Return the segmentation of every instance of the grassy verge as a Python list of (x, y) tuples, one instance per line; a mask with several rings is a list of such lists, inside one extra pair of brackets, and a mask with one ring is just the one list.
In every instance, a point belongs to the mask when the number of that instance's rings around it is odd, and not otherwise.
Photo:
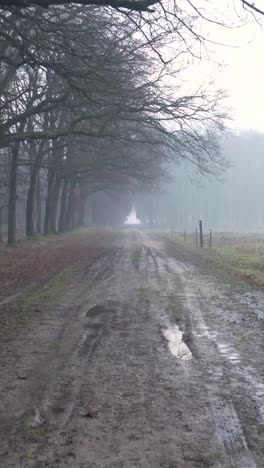
[(0, 339), (7, 339), (8, 335), (18, 328), (23, 328), (32, 318), (41, 313), (41, 304), (53, 304), (62, 296), (75, 270), (85, 268), (94, 262), (96, 258), (114, 246), (122, 234), (108, 229), (83, 229), (78, 232), (57, 236), (53, 236), (48, 239), (36, 240), (22, 240), (10, 249), (6, 246), (0, 253), (0, 283), (1, 287), (0, 296)]
[(80, 228), (74, 231), (67, 232), (58, 234), (38, 235), (32, 237), (28, 237), (24, 236), (17, 239), (16, 243), (9, 245), (5, 242), (0, 242), (0, 253), (10, 252), (18, 250), (22, 247), (36, 248), (41, 247), (46, 245), (48, 246), (54, 243), (56, 244), (60, 241), (64, 241), (73, 240), (80, 241), (87, 240), (89, 236), (94, 236), (98, 237), (107, 243), (111, 242), (117, 236), (118, 232), (110, 228), (98, 226), (100, 227), (86, 227)]
[(197, 258), (203, 260), (209, 267), (228, 272), (237, 278), (253, 285), (264, 288), (264, 238), (255, 240), (253, 236), (251, 241), (247, 238), (239, 237), (235, 238), (225, 239), (225, 243), (214, 246), (211, 251), (207, 247), (201, 248), (197, 248), (193, 239), (184, 240), (182, 236), (175, 234), (164, 234), (162, 236), (170, 246), (180, 247), (182, 250), (191, 254)]
[(42, 288), (39, 288), (28, 294), (24, 300), (2, 306), (0, 310), (0, 338), (6, 337), (13, 330), (20, 326), (24, 326), (31, 320), (33, 316), (40, 313), (38, 306), (45, 303), (53, 304), (63, 293), (67, 282), (70, 278), (75, 266), (73, 265), (65, 268), (48, 281)]
[(27, 296), (24, 302), (24, 307), (36, 306), (42, 302), (46, 302), (51, 303), (55, 302), (58, 297), (62, 294), (65, 288), (65, 283), (69, 280), (70, 276), (74, 269), (74, 265), (65, 268), (56, 275), (45, 284), (45, 286), (36, 291), (35, 291)]

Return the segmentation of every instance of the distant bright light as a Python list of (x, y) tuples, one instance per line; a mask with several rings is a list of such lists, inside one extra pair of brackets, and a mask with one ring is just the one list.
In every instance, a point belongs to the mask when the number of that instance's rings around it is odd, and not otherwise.
[(128, 216), (124, 224), (131, 225), (136, 225), (141, 224), (141, 222), (137, 217), (135, 208), (134, 210), (133, 208), (131, 212)]

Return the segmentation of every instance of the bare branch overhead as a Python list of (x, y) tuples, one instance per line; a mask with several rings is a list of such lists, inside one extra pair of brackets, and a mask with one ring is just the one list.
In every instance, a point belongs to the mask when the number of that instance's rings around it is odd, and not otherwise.
[(264, 9), (261, 9), (256, 6), (252, 1), (252, 3), (245, 0), (241, 0), (243, 5), (256, 12), (262, 15), (264, 15)]
[(108, 6), (115, 8), (123, 8), (135, 11), (151, 11), (150, 7), (156, 4), (160, 3), (160, 0), (0, 0), (0, 7), (8, 7), (13, 6), (17, 7), (24, 8), (32, 6), (39, 6), (45, 8), (47, 8), (52, 5), (76, 4), (83, 5)]

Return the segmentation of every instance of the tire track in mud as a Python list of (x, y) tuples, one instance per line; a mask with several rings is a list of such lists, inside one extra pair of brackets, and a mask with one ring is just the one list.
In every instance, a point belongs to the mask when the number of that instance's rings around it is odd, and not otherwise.
[[(131, 275), (129, 271), (131, 267), (131, 249), (125, 245), (123, 249), (118, 249), (117, 253), (97, 263), (99, 271), (92, 275), (96, 282), (90, 296), (90, 301), (95, 304), (86, 313), (82, 314), (84, 330), (79, 346), (78, 354), (81, 358), (83, 362), (83, 366), (81, 372), (79, 372), (79, 379), (80, 385), (78, 389), (78, 400), (79, 399), (81, 387), (84, 383), (81, 377), (86, 374), (87, 360), (87, 356), (93, 352), (98, 340), (102, 339), (103, 330), (106, 326), (106, 322), (102, 328), (102, 316), (105, 319), (106, 314), (114, 314), (121, 304), (129, 300), (129, 295), (133, 290), (134, 284), (125, 283), (126, 289), (121, 295), (124, 273)], [(51, 441), (49, 441), (49, 447), (47, 451), (47, 466), (53, 466), (53, 461), (56, 457), (57, 449)], [(71, 421), (74, 421), (75, 426), (79, 424), (75, 415), (72, 419), (68, 417), (66, 422), (64, 419), (64, 425), (71, 426)], [(61, 461), (58, 460), (56, 466), (64, 466), (65, 458), (62, 448)], [(78, 401), (72, 407), (71, 413), (73, 416), (73, 411), (80, 413), (78, 409), (80, 402)], [(74, 466), (82, 466), (78, 454), (74, 458)], [(84, 412), (83, 416), (90, 418), (92, 413), (89, 410)], [(118, 301), (115, 300), (117, 293), (116, 288), (118, 291)], [(65, 443), (61, 440), (61, 445), (65, 448)], [(71, 433), (76, 433), (74, 428)], [(100, 282), (98, 284), (98, 278), (100, 278)], [(82, 447), (79, 447), (80, 452)], [(58, 443), (58, 436), (57, 441), (56, 446)]]
[[(161, 245), (143, 233), (125, 234), (122, 244), (101, 256), (88, 268), (75, 275), (60, 304), (53, 305), (40, 325), (38, 320), (29, 334), (19, 344), (27, 348), (19, 359), (19, 367), (30, 357), (24, 370), (27, 378), (16, 384), (9, 401), (9, 408), (14, 398), (20, 399), (21, 414), (15, 408), (6, 415), (6, 434), (12, 453), (3, 455), (8, 449), (6, 444), (0, 454), (6, 468), (18, 466), (25, 468), (131, 468), (205, 468), (209, 466), (217, 468), (248, 468), (261, 467), (260, 456), (250, 452), (252, 423), (246, 432), (234, 394), (237, 389), (234, 382), (238, 361), (228, 359), (237, 349), (230, 344), (221, 350), (222, 338), (208, 320), (208, 309), (213, 303), (204, 299), (208, 294), (195, 268), (166, 256)], [(25, 423), (32, 422), (32, 409), (39, 411), (46, 422), (39, 428), (45, 430), (45, 436), (36, 442)], [(176, 347), (183, 342), (191, 353), (185, 361), (182, 354), (172, 353), (169, 346), (170, 338)], [(238, 395), (243, 405), (245, 387), (240, 387)], [(32, 461), (26, 456), (31, 450), (35, 453)], [(21, 424), (24, 424), (25, 434), (21, 436)], [(10, 375), (6, 391), (14, 376)], [(239, 353), (241, 367), (244, 360)], [(169, 329), (171, 334), (164, 334)]]
[[(208, 305), (203, 303), (202, 296), (209, 295), (208, 288), (208, 284), (203, 291), (203, 283), (199, 283), (200, 287), (198, 292), (196, 286), (192, 285), (192, 279), (187, 286), (188, 306), (194, 320), (193, 325), (194, 332), (197, 338), (203, 340), (204, 358), (206, 361), (206, 355), (214, 357), (209, 360), (210, 372), (221, 389), (221, 385), (228, 385), (229, 391), (222, 401), (214, 397), (212, 405), (216, 419), (216, 423), (220, 435), (235, 466), (250, 467), (256, 465), (251, 455), (248, 459), (249, 450), (247, 440), (251, 443), (252, 437), (248, 429), (244, 414), (243, 404), (250, 408), (250, 418), (254, 417), (255, 421), (263, 425), (264, 419), (264, 385), (259, 376), (255, 378), (256, 370), (250, 369), (244, 361), (246, 356), (241, 353), (220, 333), (214, 329), (212, 331), (207, 325), (200, 311), (201, 307), (207, 309)], [(210, 304), (210, 309), (217, 317), (218, 311), (213, 300)], [(218, 358), (221, 362), (220, 373), (216, 362)], [(232, 448), (237, 447), (238, 454), (232, 454)], [(264, 442), (258, 448), (264, 452)], [(230, 306), (228, 299), (226, 313), (227, 313)], [(234, 422), (230, 428), (230, 421)]]
[[(62, 302), (53, 307), (51, 312), (42, 322), (42, 338), (51, 344), (51, 349), (46, 347), (46, 343), (42, 344), (42, 339), (38, 343), (30, 338), (30, 334), (34, 334), (34, 330), (30, 330), (29, 335), (22, 339), (27, 345), (26, 365), (20, 358), (19, 366), (30, 370), (24, 381), (18, 384), (12, 400), (18, 401), (21, 409), (15, 408), (11, 417), (11, 407), (6, 418), (7, 439), (1, 453), (7, 453), (6, 467), (17, 466), (22, 463), (25, 441), (21, 433), (25, 429), (26, 435), (36, 414), (46, 422), (44, 429), (48, 431), (49, 445), (48, 452), (53, 468), (57, 449), (49, 435), (67, 427), (71, 420), (76, 418), (76, 410), (78, 413), (79, 395), (87, 365), (103, 335), (109, 318), (125, 297), (120, 297), (120, 290), (124, 276), (129, 270), (131, 266), (131, 253), (130, 240), (121, 247), (117, 247), (99, 257), (74, 279), (70, 289), (65, 295)], [(33, 445), (34, 451), (41, 454), (47, 445), (45, 441), (37, 448)], [(9, 441), (13, 447), (14, 454), (9, 458), (8, 451)], [(24, 460), (25, 466), (33, 466), (39, 468), (39, 462), (35, 464)], [(127, 283), (131, 292), (134, 286)], [(11, 458), (16, 460), (14, 465)], [(19, 339), (16, 344), (19, 348)], [(39, 331), (35, 330), (37, 337)]]
[[(200, 305), (196, 299), (197, 296), (195, 292), (191, 290), (185, 278), (183, 278), (185, 292), (182, 295), (182, 299), (190, 316), (191, 323), (189, 325), (190, 329), (188, 336), (193, 341), (197, 341), (198, 357), (204, 361), (203, 365), (208, 369), (204, 371), (209, 375), (210, 389), (208, 389), (212, 414), (215, 421), (216, 433), (226, 453), (225, 464), (237, 468), (254, 468), (257, 466), (248, 447), (244, 433), (230, 393), (223, 398), (219, 397), (223, 383), (230, 385), (226, 380), (228, 378), (219, 353), (230, 359), (234, 366), (238, 361), (238, 354), (228, 347), (222, 348), (220, 344), (216, 344), (216, 332), (210, 332), (205, 322), (200, 309)], [(156, 255), (157, 259), (155, 263), (157, 266), (158, 288), (160, 281), (160, 275), (165, 275), (171, 273), (183, 275), (190, 270), (185, 264), (171, 259), (168, 260), (165, 255), (157, 249), (152, 248), (152, 254)], [(170, 289), (169, 283), (166, 290)]]
[[(89, 292), (87, 295), (87, 275), (91, 284), (96, 283), (97, 287), (105, 281), (111, 271), (111, 265), (116, 252), (99, 257), (83, 271), (78, 272), (60, 304), (53, 306), (45, 306), (51, 308), (41, 320), (31, 326), (26, 336), (17, 337), (11, 356), (11, 362), (18, 356), (12, 367), (13, 372), (6, 374), (4, 366), (0, 375), (1, 381), (1, 432), (5, 431), (5, 441), (2, 447), (2, 453), (9, 454), (9, 445), (13, 447), (14, 454), (10, 458), (17, 458), (14, 463), (5, 462), (5, 467), (12, 466), (20, 466), (25, 441), (36, 413), (40, 414), (44, 421), (49, 421), (49, 426), (60, 424), (65, 425), (72, 415), (82, 380), (83, 367), (80, 358), (90, 358), (102, 334), (104, 314), (96, 314), (87, 312), (87, 299), (89, 302)], [(22, 441), (18, 439), (22, 431)]]
[[(211, 409), (215, 423), (216, 433), (225, 451), (225, 456), (222, 454), (224, 462), (224, 466), (230, 466), (238, 468), (252, 468), (256, 466), (247, 445), (243, 430), (230, 395), (225, 399), (219, 397), (219, 388), (221, 389), (226, 372), (222, 367), (222, 360), (216, 355), (217, 351), (214, 344), (212, 345), (212, 336), (206, 325), (199, 309), (199, 305), (191, 306), (190, 302), (190, 298), (195, 297), (195, 293), (185, 291), (184, 296), (187, 297), (187, 309), (190, 311), (196, 310), (195, 317), (196, 323), (192, 320), (192, 330), (191, 334), (198, 334), (198, 338), (202, 338), (203, 344), (199, 343), (198, 348), (198, 352), (199, 358), (204, 360), (204, 367), (208, 368), (203, 373), (209, 375), (208, 382), (213, 382), (214, 388), (209, 390)], [(147, 246), (143, 246), (143, 258), (140, 258), (136, 269), (140, 274), (140, 266), (143, 262), (144, 254), (147, 256), (146, 263), (148, 270), (155, 274), (158, 280), (158, 288), (168, 280), (163, 277), (174, 273), (181, 274), (189, 270), (184, 264), (178, 263), (175, 265), (173, 261), (167, 259), (162, 253)], [(116, 262), (121, 261), (123, 271), (129, 267), (129, 257), (132, 254), (126, 248), (126, 255), (120, 250), (118, 255), (112, 257), (104, 262), (103, 267), (105, 273), (101, 276), (95, 275), (95, 278), (100, 278), (104, 281), (107, 278), (113, 281), (114, 275), (109, 276), (106, 272), (114, 266)], [(215, 357), (207, 361), (210, 355)], [(211, 363), (219, 361), (217, 365)]]

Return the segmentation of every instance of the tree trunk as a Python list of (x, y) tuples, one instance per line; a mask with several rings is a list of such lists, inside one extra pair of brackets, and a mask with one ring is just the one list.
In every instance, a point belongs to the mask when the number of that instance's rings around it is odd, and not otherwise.
[(37, 227), (37, 234), (41, 234), (42, 232), (42, 215), (41, 196), (41, 192), (40, 179), (39, 174), (37, 178), (36, 195), (36, 208), (37, 214), (36, 212), (37, 223), (36, 221)]
[(12, 147), (11, 152), (11, 160), (9, 178), (9, 190), (8, 213), (8, 244), (13, 244), (16, 240), (16, 211), (17, 189), (16, 191), (17, 185), (17, 165), (19, 150), (20, 143), (16, 142)]
[(66, 176), (63, 180), (62, 190), (60, 206), (59, 224), (58, 228), (59, 230), (59, 232), (63, 232), (65, 228), (65, 218), (66, 214), (67, 198), (68, 192), (69, 178), (67, 177)]
[(45, 210), (44, 226), (43, 233), (44, 235), (48, 235), (51, 231), (51, 217), (52, 207), (54, 188), (55, 174), (53, 169), (49, 167), (48, 172), (48, 177), (47, 192)]
[(36, 153), (36, 146), (30, 146), (30, 155), (32, 167), (31, 167), (29, 187), (27, 195), (26, 214), (26, 236), (35, 236), (39, 231), (37, 227), (37, 222), (39, 215), (37, 203), (37, 195), (38, 187), (39, 173), (41, 166), (42, 161), (44, 157), (44, 151), (43, 151), (45, 143), (41, 140)]
[(78, 220), (78, 224), (80, 227), (85, 225), (85, 206), (86, 198), (83, 194), (80, 198), (79, 207)]
[(35, 164), (32, 169), (30, 176), (30, 182), (28, 191), (27, 195), (26, 210), (26, 235), (29, 236), (35, 236), (36, 234), (36, 229), (34, 219), (35, 194), (36, 194), (37, 183), (38, 173), (39, 169), (36, 164)]
[(73, 200), (73, 193), (75, 185), (75, 181), (71, 178), (70, 180), (70, 184), (69, 191), (67, 207), (65, 217), (64, 230), (69, 231), (73, 229), (74, 225), (74, 219)]
[(54, 189), (53, 200), (51, 210), (51, 231), (52, 233), (56, 233), (57, 231), (57, 222), (58, 210), (59, 194), (60, 196), (61, 183), (62, 181), (60, 176), (56, 175), (54, 185)]

